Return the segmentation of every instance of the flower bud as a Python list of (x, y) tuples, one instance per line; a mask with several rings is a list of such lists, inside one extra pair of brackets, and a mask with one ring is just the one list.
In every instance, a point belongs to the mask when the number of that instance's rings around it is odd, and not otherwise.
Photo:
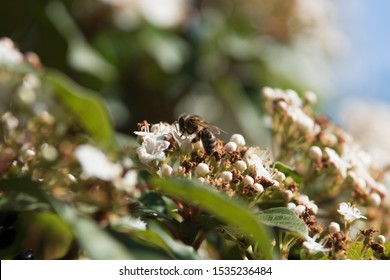
[(322, 150), (317, 146), (312, 146), (309, 150), (309, 155), (314, 161), (319, 162), (321, 161), (322, 157)]
[(292, 197), (293, 199), (293, 194), (291, 190), (285, 190), (282, 195), (285, 201), (291, 201)]
[(251, 176), (247, 175), (243, 178), (242, 182), (244, 185), (244, 186), (248, 185), (252, 185), (254, 184), (254, 180)]
[(247, 169), (247, 165), (245, 161), (241, 160), (238, 160), (234, 165), (237, 170), (241, 172), (243, 172)]
[(209, 166), (207, 164), (203, 163), (199, 163), (196, 168), (195, 171), (198, 176), (202, 176), (206, 175), (209, 171)]
[(236, 146), (242, 147), (240, 146), (245, 146), (246, 143), (244, 137), (240, 134), (233, 134), (230, 139), (231, 142), (234, 142), (238, 145)]
[(264, 188), (261, 184), (257, 183), (253, 184), (253, 187), (260, 193), (264, 192)]
[(172, 174), (173, 170), (173, 169), (170, 165), (166, 164), (163, 164), (160, 169), (161, 171), (161, 176), (164, 177), (168, 177)]
[(376, 238), (376, 239), (379, 244), (383, 244), (387, 241), (386, 240), (385, 236), (381, 235), (378, 235)]
[(335, 222), (331, 222), (328, 227), (329, 232), (332, 234), (334, 234), (340, 231), (340, 226), (339, 224)]
[(229, 142), (225, 144), (224, 148), (226, 152), (231, 152), (236, 151), (237, 147), (237, 144), (234, 142)]
[(229, 171), (224, 171), (220, 176), (221, 179), (225, 182), (230, 182), (233, 178), (233, 174)]

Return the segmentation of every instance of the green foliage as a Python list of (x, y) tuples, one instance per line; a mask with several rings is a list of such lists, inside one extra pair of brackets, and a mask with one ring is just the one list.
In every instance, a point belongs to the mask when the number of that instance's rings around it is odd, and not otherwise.
[(265, 259), (273, 259), (274, 257), (271, 250), (269, 233), (268, 233), (267, 229), (254, 214), (247, 209), (244, 204), (220, 194), (208, 187), (194, 181), (181, 179), (171, 180), (165, 180), (154, 178), (152, 180), (153, 185), (159, 190), (165, 194), (179, 199), (200, 207), (218, 218), (222, 221), (237, 228), (248, 236), (250, 236), (254, 243), (258, 245), (260, 251)]
[(101, 98), (91, 91), (81, 87), (73, 82), (63, 74), (54, 70), (45, 72), (44, 79), (53, 87), (54, 91), (75, 117), (80, 125), (91, 135), (96, 142), (108, 147), (113, 146), (114, 137), (112, 124), (106, 107)]
[(275, 227), (292, 232), (292, 233), (297, 235), (302, 238), (308, 237), (308, 230), (306, 225), (290, 210), (284, 207), (275, 207), (277, 208), (272, 208), (264, 210), (263, 212), (257, 215), (261, 222), (269, 226)]

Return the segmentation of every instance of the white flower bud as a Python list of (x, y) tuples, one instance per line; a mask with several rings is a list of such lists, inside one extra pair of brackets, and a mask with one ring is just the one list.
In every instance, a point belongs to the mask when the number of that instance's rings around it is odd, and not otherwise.
[(285, 201), (291, 201), (292, 197), (293, 199), (293, 194), (291, 190), (285, 190), (282, 195)]
[(229, 142), (225, 144), (224, 148), (226, 152), (231, 152), (236, 151), (237, 147), (237, 144), (234, 142)]
[(252, 185), (254, 184), (254, 180), (251, 176), (247, 175), (243, 178), (242, 182), (244, 185), (244, 186), (248, 185)]
[(292, 202), (290, 202), (287, 204), (287, 208), (290, 210), (294, 211), (295, 207), (296, 209), (296, 204)]
[(304, 97), (303, 97), (305, 101), (309, 104), (315, 104), (317, 101), (317, 96), (314, 92), (308, 91), (304, 93)]
[(371, 193), (370, 195), (370, 199), (374, 204), (376, 206), (380, 206), (381, 204), (381, 198), (379, 194), (377, 193)]
[(331, 222), (328, 227), (329, 232), (333, 234), (339, 232), (340, 230), (340, 226), (339, 224), (335, 222)]
[(201, 177), (198, 178), (198, 179), (201, 183), (205, 183), (205, 178)]
[(260, 193), (264, 192), (264, 188), (261, 184), (257, 183), (253, 184), (253, 187)]
[(322, 150), (317, 146), (314, 146), (310, 147), (309, 151), (309, 155), (314, 161), (319, 162), (321, 161), (322, 157)]
[(221, 179), (225, 182), (230, 182), (233, 178), (233, 174), (229, 171), (224, 171), (220, 176)]
[(1, 120), (5, 123), (5, 125), (9, 131), (16, 129), (19, 124), (19, 120), (10, 112), (6, 112), (3, 116), (2, 114)]
[(386, 241), (386, 237), (382, 235), (378, 235), (376, 238), (377, 242), (380, 244), (384, 244)]
[(201, 164), (198, 164), (195, 170), (195, 171), (198, 176), (202, 176), (206, 175), (209, 171), (209, 167), (208, 165), (204, 163), (199, 163)]
[(273, 174), (273, 178), (279, 182), (283, 182), (286, 178), (285, 174), (279, 171), (276, 171), (274, 175)]
[(269, 87), (265, 87), (262, 89), (262, 93), (265, 98), (271, 100), (273, 100), (275, 96), (275, 92), (274, 89), (273, 89)]
[(245, 161), (241, 160), (238, 160), (234, 165), (237, 170), (241, 172), (243, 172), (247, 169), (247, 165)]
[(163, 164), (160, 169), (161, 171), (161, 176), (164, 177), (168, 177), (172, 174), (173, 170), (173, 169), (170, 165), (166, 164)]
[(297, 205), (294, 210), (293, 210), (296, 214), (301, 215), (306, 211), (306, 206), (302, 205)]
[(57, 149), (53, 146), (46, 143), (40, 147), (41, 154), (42, 152), (42, 157), (47, 161), (51, 161), (49, 162), (55, 161), (58, 157), (58, 153)]
[(230, 139), (231, 142), (234, 142), (238, 145), (236, 146), (242, 147), (240, 146), (245, 146), (245, 142), (246, 144), (244, 137), (240, 134), (233, 134)]
[(194, 148), (194, 146), (190, 139), (185, 139), (185, 141), (184, 139), (182, 143), (181, 141), (180, 148), (183, 152), (187, 154), (192, 152)]

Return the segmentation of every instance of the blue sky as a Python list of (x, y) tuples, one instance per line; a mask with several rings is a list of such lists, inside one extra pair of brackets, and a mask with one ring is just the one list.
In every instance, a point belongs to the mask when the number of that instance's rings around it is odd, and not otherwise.
[(334, 77), (337, 88), (340, 94), (348, 96), (353, 95), (363, 98), (369, 98), (390, 103), (390, 19), (389, 15), (390, 9), (390, 1), (382, 0), (340, 0), (335, 2), (338, 6), (338, 11), (342, 27), (350, 42), (350, 47), (346, 54), (335, 64)]

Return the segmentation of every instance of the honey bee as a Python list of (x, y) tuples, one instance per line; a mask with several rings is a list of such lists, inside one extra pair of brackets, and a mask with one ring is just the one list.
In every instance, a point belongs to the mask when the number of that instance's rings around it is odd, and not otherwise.
[(187, 135), (191, 135), (196, 134), (192, 141), (194, 143), (200, 141), (202, 142), (206, 154), (210, 155), (215, 151), (216, 141), (215, 134), (220, 134), (222, 130), (216, 126), (209, 123), (204, 120), (200, 116), (196, 115), (185, 114), (181, 114), (178, 119), (179, 127), (182, 134)]

